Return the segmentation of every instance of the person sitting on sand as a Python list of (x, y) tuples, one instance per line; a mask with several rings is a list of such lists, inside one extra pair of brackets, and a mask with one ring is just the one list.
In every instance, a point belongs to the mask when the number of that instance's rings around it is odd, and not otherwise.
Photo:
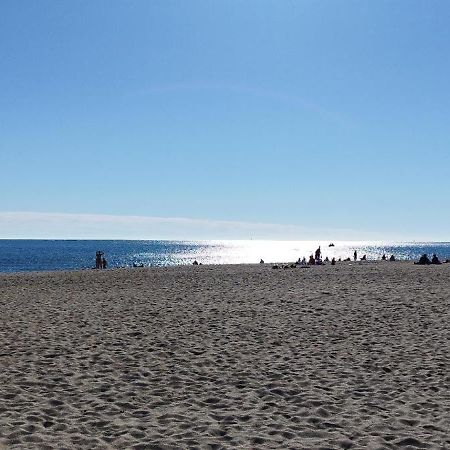
[(331, 265), (335, 265), (336, 263), (336, 261), (334, 257), (333, 257), (331, 261)]
[(442, 264), (440, 260), (439, 259), (436, 254), (433, 254), (431, 261), (431, 264)]
[(262, 259), (260, 259), (260, 264), (264, 264), (264, 260)]
[(196, 261), (198, 260), (194, 260), (193, 265), (197, 265), (200, 264)]
[(102, 261), (102, 269), (106, 269), (107, 267), (107, 261), (103, 256)]
[(361, 256), (361, 261), (366, 261), (367, 259), (366, 253), (365, 256), (364, 254), (362, 258)]
[(396, 261), (396, 259), (394, 255), (391, 255), (389, 259), (389, 261)]
[(324, 260), (325, 262), (329, 262), (329, 260), (328, 255)]
[(313, 255), (310, 255), (310, 257), (308, 263), (310, 265), (315, 265), (315, 263), (316, 263)]
[(381, 258), (381, 260), (386, 261), (387, 258), (385, 254), (383, 254)]
[(431, 262), (427, 255), (428, 254), (423, 254), (420, 258), (418, 262), (417, 262), (413, 264), (423, 265), (427, 265), (431, 264)]

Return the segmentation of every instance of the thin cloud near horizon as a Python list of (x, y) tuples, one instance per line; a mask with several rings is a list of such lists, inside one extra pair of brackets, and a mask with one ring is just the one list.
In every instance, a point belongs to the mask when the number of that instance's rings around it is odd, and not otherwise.
[(346, 229), (314, 229), (297, 225), (192, 218), (178, 217), (140, 216), (127, 216), (103, 214), (36, 212), (21, 211), (17, 212), (0, 212), (0, 239), (153, 239), (186, 240), (255, 239), (291, 240), (325, 239), (344, 240), (378, 240), (383, 238), (377, 233), (363, 232)]

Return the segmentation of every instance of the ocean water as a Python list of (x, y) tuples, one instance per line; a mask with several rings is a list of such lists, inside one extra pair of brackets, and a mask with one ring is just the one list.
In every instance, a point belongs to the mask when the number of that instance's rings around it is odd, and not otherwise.
[(166, 241), (149, 240), (141, 241), (109, 240), (0, 240), (0, 272), (67, 270), (91, 268), (95, 266), (95, 252), (99, 250), (103, 251), (110, 267), (131, 267), (134, 263), (146, 266), (167, 266), (191, 264), (195, 260), (204, 264), (258, 263), (261, 258), (266, 262), (292, 262), (303, 256), (308, 258), (320, 244), (323, 256), (342, 258), (353, 257), (353, 253), (356, 249), (359, 257), (365, 254), (369, 260), (379, 260), (384, 253), (388, 256), (394, 254), (397, 259), (408, 260), (418, 259), (423, 253), (431, 254), (435, 253), (442, 259), (450, 258), (450, 242), (424, 242), (404, 243), (382, 242), (356, 242), (344, 241), (334, 242), (334, 246), (330, 247), (329, 242), (311, 241)]

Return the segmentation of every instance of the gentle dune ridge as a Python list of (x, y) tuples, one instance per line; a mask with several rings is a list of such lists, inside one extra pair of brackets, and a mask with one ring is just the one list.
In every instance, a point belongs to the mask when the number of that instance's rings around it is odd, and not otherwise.
[(404, 262), (386, 263), (339, 263), (335, 266), (273, 270), (270, 265), (196, 266), (163, 268), (0, 275), (0, 447), (40, 449), (72, 448), (99, 449), (261, 448), (298, 449), (390, 449), (450, 449), (450, 265), (423, 267)]

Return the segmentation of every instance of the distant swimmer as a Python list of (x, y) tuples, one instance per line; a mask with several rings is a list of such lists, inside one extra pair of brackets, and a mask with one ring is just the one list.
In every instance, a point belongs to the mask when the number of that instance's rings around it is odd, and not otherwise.
[(329, 246), (330, 247), (334, 247), (335, 246), (334, 243), (330, 243)]

